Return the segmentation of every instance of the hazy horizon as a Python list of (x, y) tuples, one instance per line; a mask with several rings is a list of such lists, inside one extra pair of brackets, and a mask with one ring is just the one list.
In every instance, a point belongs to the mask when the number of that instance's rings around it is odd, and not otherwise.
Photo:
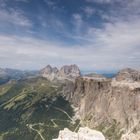
[[(119, 72), (119, 71), (123, 69), (110, 70), (104, 70), (90, 69), (82, 69), (77, 65), (79, 68), (82, 74), (88, 74), (92, 73), (103, 74), (115, 74)], [(0, 69), (4, 69), (2, 70), (9, 69), (13, 70), (26, 71), (30, 71), (28, 72), (33, 71), (39, 71), (48, 66), (49, 65), (53, 68), (56, 67), (60, 70), (62, 67), (68, 65), (66, 66), (75, 65), (75, 64), (66, 65), (68, 64), (64, 65), (66, 64), (57, 67), (57, 66), (49, 64), (46, 65), (46, 66), (40, 68), (34, 69), (20, 69), (12, 67), (0, 67)], [(129, 68), (127, 67), (125, 68), (124, 69), (125, 69)], [(135, 68), (130, 68), (133, 69)]]

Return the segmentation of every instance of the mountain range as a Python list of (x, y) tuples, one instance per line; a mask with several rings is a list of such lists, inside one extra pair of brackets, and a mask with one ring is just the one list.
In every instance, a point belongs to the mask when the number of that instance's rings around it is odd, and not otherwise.
[[(140, 91), (140, 71), (129, 68), (121, 70), (117, 74), (110, 77), (109, 78), (93, 72), (88, 74), (83, 75), (77, 65), (66, 65), (59, 69), (49, 65), (39, 71), (24, 71), (9, 69), (0, 69), (0, 115), (1, 113), (0, 122), (0, 140), (51, 140), (61, 136), (59, 136), (59, 131), (64, 129), (63, 133), (60, 134), (65, 136), (65, 132), (71, 135), (73, 131), (81, 134), (80, 131), (82, 129), (84, 133), (88, 130), (89, 131), (93, 129), (101, 132), (107, 140), (138, 140), (140, 136)], [(71, 131), (65, 131), (67, 127)], [(80, 127), (89, 127), (84, 129)], [(73, 134), (77, 136), (74, 132)]]

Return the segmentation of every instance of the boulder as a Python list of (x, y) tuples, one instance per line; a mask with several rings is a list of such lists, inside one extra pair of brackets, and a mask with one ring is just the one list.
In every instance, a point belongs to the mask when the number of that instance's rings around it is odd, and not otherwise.
[(82, 128), (84, 127), (80, 127), (78, 132), (76, 133), (77, 132), (73, 132), (66, 128), (63, 130), (59, 132), (59, 137), (56, 139), (52, 139), (55, 140), (105, 140), (105, 138), (101, 132), (94, 130), (87, 128), (89, 127)]

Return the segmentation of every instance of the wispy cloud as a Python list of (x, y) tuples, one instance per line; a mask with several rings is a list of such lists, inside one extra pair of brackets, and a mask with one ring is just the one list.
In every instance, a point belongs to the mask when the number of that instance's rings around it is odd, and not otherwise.
[(47, 5), (52, 6), (56, 5), (56, 3), (54, 1), (50, 0), (43, 0)]
[(91, 2), (100, 3), (109, 3), (113, 1), (111, 0), (85, 0), (88, 2), (93, 3)]
[(30, 20), (25, 16), (24, 15), (22, 11), (12, 9), (9, 11), (4, 9), (0, 9), (0, 22), (3, 23), (9, 23), (15, 25), (23, 26), (26, 27), (30, 27), (32, 24)]
[(72, 15), (72, 21), (76, 28), (76, 30), (78, 30), (82, 27), (83, 23), (82, 15), (81, 15), (77, 13), (76, 13)]
[(54, 11), (57, 7), (56, 4), (58, 3), (51, 0), (43, 0), (47, 5), (48, 6), (52, 8)]
[[(137, 68), (139, 63), (140, 57), (140, 53), (139, 46), (138, 48), (137, 44), (139, 41), (139, 36), (137, 36), (137, 42), (130, 37), (126, 36), (126, 39), (130, 39), (129, 44), (124, 41), (126, 40), (122, 37), (124, 36), (118, 37), (123, 31), (120, 30), (118, 33), (113, 32), (119, 28), (119, 24), (118, 27), (109, 27), (103, 33), (103, 34), (95, 32), (98, 36), (97, 42), (93, 44), (90, 43), (82, 46), (77, 45), (69, 46), (65, 46), (61, 44), (54, 43), (47, 41), (40, 40), (35, 38), (29, 38), (13, 36), (0, 36), (0, 58), (1, 60), (0, 65), (4, 67), (12, 67), (26, 69), (37, 69), (43, 67), (48, 64), (52, 64), (58, 66), (60, 66), (64, 64), (68, 64), (75, 63), (79, 65), (81, 69), (106, 70), (115, 70), (120, 69), (126, 67), (133, 67)], [(136, 45), (134, 50), (133, 46)], [(112, 37), (110, 38), (109, 33)]]
[[(125, 1), (117, 0), (86, 0), (89, 4), (81, 6), (79, 10), (71, 12), (70, 18), (60, 18), (64, 16), (51, 15), (51, 12), (48, 18), (44, 18), (48, 16), (42, 16), (39, 22), (42, 26), (43, 32), (39, 32), (41, 33), (46, 32), (46, 39), (49, 35), (48, 30), (62, 33), (64, 37), (69, 39), (63, 40), (60, 39), (57, 43), (54, 39), (53, 41), (47, 39), (43, 40), (33, 37), (17, 36), (9, 35), (9, 36), (1, 34), (0, 37), (0, 66), (5, 67), (10, 67), (26, 69), (36, 69), (41, 68), (48, 64), (53, 64), (59, 66), (64, 64), (68, 64), (75, 63), (79, 65), (81, 69), (106, 70), (117, 70), (122, 68), (129, 67), (138, 68), (140, 63), (140, 9), (140, 0), (123, 0)], [(14, 10), (8, 11), (4, 9), (0, 9), (0, 23), (8, 23), (19, 26), (24, 27), (32, 27), (32, 21), (26, 17), (25, 13), (19, 10)], [(92, 7), (89, 2), (101, 4), (108, 4), (107, 12), (98, 7)], [(95, 21), (91, 21), (93, 16), (96, 11), (96, 16)], [(72, 42), (77, 41), (76, 43), (70, 43), (71, 39)], [(96, 17), (99, 21), (96, 23)], [(67, 45), (63, 44), (68, 41)], [(100, 27), (96, 27), (99, 23)], [(55, 34), (52, 38), (56, 38)], [(81, 7), (84, 7), (81, 12)], [(54, 4), (49, 3), (50, 6)], [(69, 19), (69, 22), (65, 21)], [(38, 29), (41, 26), (37, 26)], [(86, 15), (88, 17), (83, 17)], [(117, 8), (115, 4), (117, 4)], [(94, 22), (95, 24), (91, 24)]]
[(83, 11), (86, 13), (87, 17), (91, 17), (92, 15), (96, 13), (96, 12), (95, 8), (88, 6), (87, 6), (83, 8)]

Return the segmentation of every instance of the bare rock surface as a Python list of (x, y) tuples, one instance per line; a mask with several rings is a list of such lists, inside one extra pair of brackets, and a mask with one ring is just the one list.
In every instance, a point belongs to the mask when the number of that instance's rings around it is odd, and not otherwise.
[[(98, 79), (90, 77), (80, 77), (76, 79), (75, 88), (74, 94), (73, 95), (71, 99), (75, 107), (78, 108), (77, 115), (82, 121), (83, 125), (90, 127), (88, 128), (93, 128), (98, 126), (102, 126), (106, 124), (109, 124), (110, 128), (113, 123), (114, 130), (118, 128), (121, 130), (123, 134), (132, 133), (126, 136), (131, 137), (134, 135), (138, 136), (136, 134), (140, 129), (140, 90), (139, 71), (133, 70), (123, 70), (123, 72), (118, 73), (118, 74), (115, 79)], [(119, 140), (118, 136), (113, 140)], [(131, 140), (135, 140), (137, 139), (130, 138)], [(136, 131), (135, 133), (131, 132)]]
[(75, 65), (68, 65), (70, 66), (66, 65), (64, 66), (59, 70), (58, 74), (58, 78), (59, 78), (62, 79), (60, 78), (65, 79), (73, 79), (74, 77), (74, 79), (80, 76), (80, 71), (77, 65), (73, 64)]
[(56, 80), (67, 80), (65, 79), (70, 80), (74, 80), (78, 77), (80, 76), (80, 71), (77, 65), (73, 64), (75, 65), (66, 65), (59, 69), (61, 70), (58, 70), (55, 66), (54, 68), (49, 65), (41, 70), (40, 72), (41, 76), (45, 77), (46, 78), (51, 81)]
[[(135, 140), (139, 140), (140, 120), (140, 72), (136, 70), (130, 69), (126, 69), (122, 70), (117, 74), (115, 78), (105, 78), (104, 76), (96, 74), (92, 74), (80, 76), (80, 71), (76, 65), (72, 65), (68, 66), (64, 66), (59, 70), (55, 70), (49, 66), (45, 72), (47, 78), (51, 77), (50, 80), (55, 79), (63, 80), (65, 79), (70, 80), (75, 79), (75, 82), (73, 83), (66, 82), (66, 87), (63, 92), (63, 96), (73, 104), (76, 109), (76, 113), (75, 117), (81, 120), (82, 126), (87, 126), (93, 129), (98, 127), (102, 128), (105, 127), (104, 134), (110, 140)], [(65, 136), (63, 133), (67, 135), (67, 140), (75, 140), (75, 137), (77, 137), (77, 133), (72, 132), (66, 129), (60, 132), (60, 135)], [(57, 140), (63, 140), (60, 136)], [(68, 132), (69, 136), (64, 132)], [(113, 137), (111, 137), (111, 132)], [(108, 124), (108, 128), (106, 127)]]
[(123, 81), (134, 82), (138, 82), (139, 81), (140, 83), (140, 71), (134, 69), (128, 68), (126, 69), (124, 69), (120, 71), (116, 77), (116, 80), (119, 81)]
[(92, 73), (90, 74), (84, 75), (83, 78), (86, 79), (91, 79), (100, 81), (108, 79), (102, 75), (94, 73)]
[(44, 77), (45, 77), (49, 80), (51, 81), (55, 79), (57, 76), (58, 70), (55, 66), (54, 68), (49, 65), (47, 66), (40, 71), (40, 74)]
[(136, 133), (136, 134), (132, 132), (131, 133), (127, 133), (123, 135), (122, 134), (121, 140), (140, 140), (140, 131)]
[(105, 138), (101, 132), (87, 128), (88, 127), (83, 128), (81, 127), (77, 133), (75, 132), (73, 132), (66, 128), (63, 130), (59, 132), (59, 137), (56, 139), (52, 139), (55, 140), (105, 140)]

